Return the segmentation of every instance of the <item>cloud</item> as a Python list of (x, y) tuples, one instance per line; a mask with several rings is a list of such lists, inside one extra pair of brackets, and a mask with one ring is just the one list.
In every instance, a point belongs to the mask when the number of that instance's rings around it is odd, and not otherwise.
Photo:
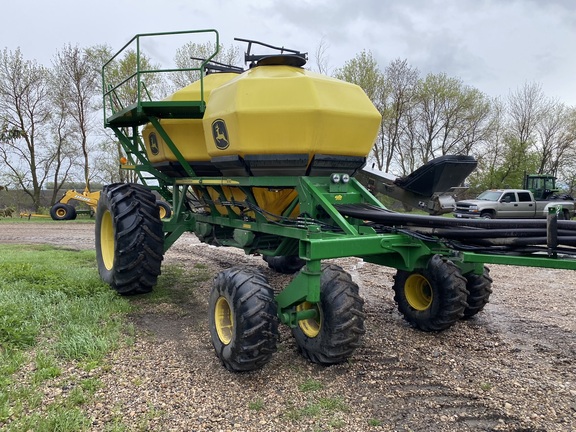
[[(140, 0), (136, 9), (133, 3), (107, 0), (79, 4), (71, 0), (55, 0), (48, 2), (22, 0), (3, 4), (3, 16), (21, 16), (20, 20), (6, 20), (0, 28), (0, 40), (11, 50), (21, 45), (23, 54), (46, 64), (66, 42), (86, 46), (105, 43), (117, 50), (136, 33), (207, 28), (217, 28), (225, 47), (235, 44), (233, 37), (242, 37), (313, 53), (323, 39), (326, 45), (330, 64), (333, 68), (341, 66), (363, 50), (370, 50), (382, 68), (396, 58), (404, 59), (423, 73), (444, 73), (493, 96), (505, 96), (512, 89), (531, 81), (541, 83), (546, 93), (576, 107), (576, 57), (572, 54), (576, 43), (576, 8), (573, 0), (365, 0), (353, 2), (346, 0), (255, 0), (248, 2), (234, 2), (219, 0), (204, 3), (181, 0), (173, 0), (160, 6), (157, 1)], [(154, 51), (161, 56), (165, 54), (160, 46)]]

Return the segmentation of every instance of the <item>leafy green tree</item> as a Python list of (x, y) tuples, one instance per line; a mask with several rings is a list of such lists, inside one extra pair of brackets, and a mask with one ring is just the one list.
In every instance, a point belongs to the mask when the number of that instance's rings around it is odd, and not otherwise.
[(6, 124), (8, 123), (3, 123), (0, 127), (0, 143), (12, 141), (19, 138), (22, 138), (24, 133), (20, 130), (15, 128), (11, 128)]
[(452, 154), (468, 154), (475, 143), (481, 138), (490, 109), (489, 103), (484, 95), (476, 89), (464, 85), (461, 80), (449, 77), (445, 74), (429, 74), (419, 85), (416, 105), (418, 122), (416, 135), (419, 142), (419, 149), (422, 162), (426, 162), (437, 156)]
[(477, 145), (472, 148), (472, 154), (476, 159), (478, 164), (476, 170), (467, 178), (472, 194), (477, 194), (487, 189), (495, 188), (499, 186), (499, 180), (496, 175), (496, 171), (500, 168), (506, 148), (505, 143), (505, 112), (506, 108), (504, 104), (500, 99), (497, 98), (490, 101), (490, 116), (484, 142)]
[(385, 86), (384, 76), (380, 70), (377, 62), (370, 51), (363, 51), (356, 55), (353, 59), (346, 61), (343, 67), (336, 70), (334, 76), (339, 79), (355, 84), (361, 87), (370, 99), (380, 111), (382, 107), (382, 98)]
[(512, 136), (505, 137), (505, 151), (500, 165), (497, 169), (495, 174), (496, 185), (500, 187), (521, 188), (523, 185), (523, 181), (525, 173), (531, 173), (536, 172), (539, 163), (538, 156), (534, 151), (528, 152), (525, 151), (525, 143), (521, 142)]
[[(197, 59), (207, 60), (216, 50), (216, 44), (211, 42), (202, 43), (196, 43), (190, 42), (177, 49), (174, 60), (177, 68), (185, 70), (174, 73), (172, 77), (172, 82), (176, 89), (182, 88), (201, 78), (199, 71), (189, 69), (199, 68), (202, 61)], [(218, 48), (218, 52), (211, 60), (227, 65), (237, 66), (242, 62), (240, 49), (237, 45), (226, 48), (221, 44)]]
[[(137, 102), (140, 94), (140, 100), (157, 99), (163, 97), (164, 82), (165, 80), (163, 74), (157, 71), (162, 68), (158, 64), (152, 63), (149, 57), (140, 52), (140, 58), (138, 58), (136, 51), (130, 49), (125, 51), (122, 57), (111, 62), (104, 71), (108, 94), (107, 107), (114, 112), (119, 111)], [(137, 71), (141, 72), (139, 77)]]
[[(362, 88), (366, 94), (381, 114), (387, 109), (387, 96), (390, 90), (386, 83), (384, 75), (380, 70), (377, 62), (370, 51), (362, 51), (352, 59), (345, 62), (344, 66), (336, 70), (334, 74), (335, 78), (355, 84)], [(382, 169), (386, 163), (386, 154), (389, 150), (383, 148), (386, 140), (384, 128), (382, 127), (376, 141), (377, 143), (372, 149), (371, 155), (375, 158), (378, 169)]]

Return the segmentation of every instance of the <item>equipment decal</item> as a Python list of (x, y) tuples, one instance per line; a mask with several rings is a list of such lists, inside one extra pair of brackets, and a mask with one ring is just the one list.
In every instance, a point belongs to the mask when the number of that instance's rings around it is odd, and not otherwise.
[(220, 119), (216, 119), (212, 124), (212, 132), (214, 141), (217, 148), (221, 150), (225, 150), (230, 145), (226, 126), (224, 120)]

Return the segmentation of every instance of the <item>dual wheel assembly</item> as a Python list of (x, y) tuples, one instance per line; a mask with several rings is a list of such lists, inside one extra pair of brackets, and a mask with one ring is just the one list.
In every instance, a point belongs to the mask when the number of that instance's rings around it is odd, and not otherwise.
[[(272, 289), (264, 276), (256, 270), (236, 268), (232, 268), (219, 273), (215, 279), (209, 301), (209, 312), (211, 339), (217, 355), (224, 366), (230, 371), (247, 371), (260, 368), (269, 361), (277, 348), (278, 336), (278, 326), (277, 309)], [(335, 265), (326, 265), (322, 267), (320, 294), (320, 302), (316, 304), (303, 302), (296, 306), (297, 311), (314, 309), (314, 317), (302, 320), (291, 330), (301, 355), (315, 363), (329, 365), (346, 361), (360, 344), (360, 339), (364, 331), (363, 301), (358, 293), (358, 287), (343, 269)]]
[(430, 260), (427, 267), (410, 272), (399, 270), (395, 276), (393, 288), (395, 293), (394, 298), (398, 306), (398, 310), (411, 325), (423, 331), (439, 331), (447, 329), (460, 319), (468, 319), (480, 312), (489, 301), (489, 297), (492, 292), (492, 280), (489, 275), (489, 269), (485, 267), (482, 275), (471, 273), (463, 275), (455, 264), (439, 255), (434, 255)]

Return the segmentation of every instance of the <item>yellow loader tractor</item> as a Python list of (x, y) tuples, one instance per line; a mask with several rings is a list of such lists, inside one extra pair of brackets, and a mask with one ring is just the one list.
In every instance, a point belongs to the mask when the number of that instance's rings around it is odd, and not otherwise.
[(86, 204), (91, 208), (87, 211), (92, 215), (95, 213), (99, 198), (100, 198), (100, 191), (90, 192), (88, 188), (84, 188), (86, 189), (81, 193), (75, 190), (68, 190), (60, 200), (50, 208), (50, 215), (53, 220), (75, 220), (79, 211), (68, 202), (75, 200)]
[[(91, 192), (87, 187), (82, 193), (75, 190), (68, 190), (60, 200), (50, 208), (50, 215), (53, 220), (75, 220), (78, 213), (89, 213), (91, 217), (95, 214), (100, 197), (101, 191)], [(156, 203), (159, 209), (161, 219), (168, 218), (171, 216), (171, 208), (168, 203), (158, 200)], [(89, 210), (78, 210), (73, 206), (69, 202), (75, 200), (86, 204), (89, 206)]]

